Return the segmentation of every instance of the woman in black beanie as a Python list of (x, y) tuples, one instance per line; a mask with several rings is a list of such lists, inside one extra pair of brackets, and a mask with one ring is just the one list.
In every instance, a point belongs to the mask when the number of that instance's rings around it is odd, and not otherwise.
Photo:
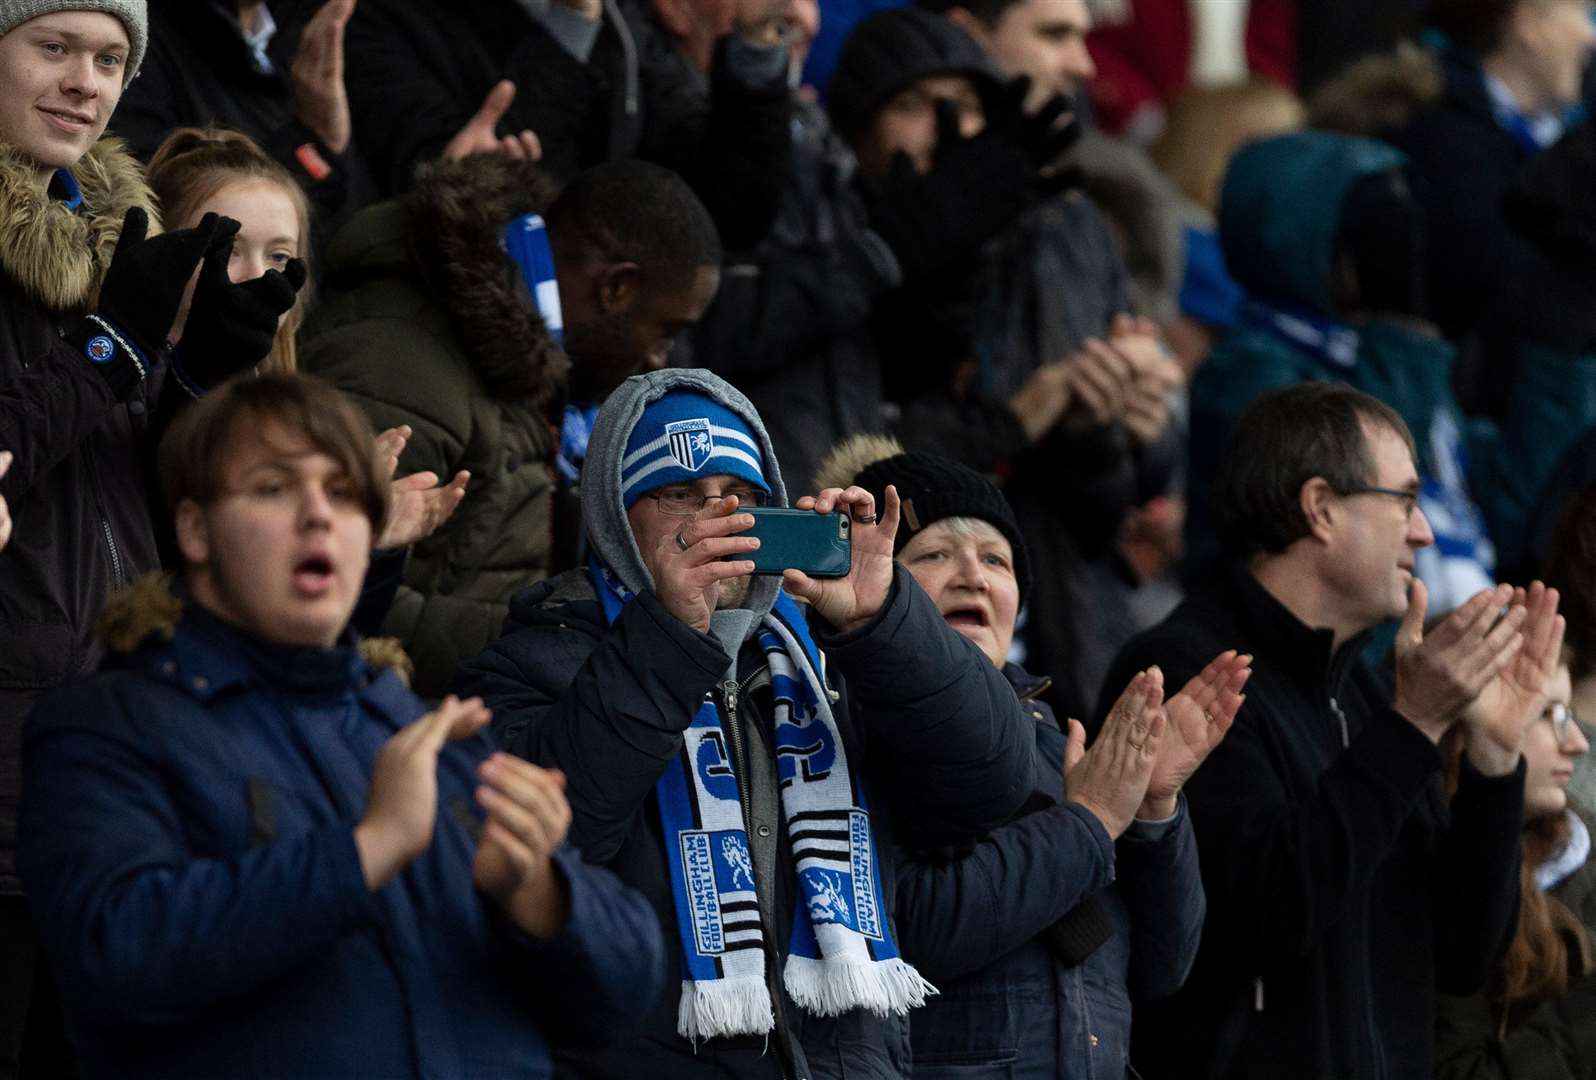
[(1227, 651), (1165, 703), (1158, 669), (1142, 673), (1128, 687), (1089, 752), (1081, 724), (1072, 718), (1064, 732), (1039, 694), (1050, 684), (1008, 659), (1018, 613), (1030, 583), (1028, 554), (1006, 499), (990, 481), (962, 464), (928, 453), (906, 453), (891, 439), (861, 435), (836, 447), (816, 478), (820, 487), (858, 485), (879, 494), (894, 484), (902, 511), (895, 555), (936, 604), (946, 620), (1002, 669), (1036, 725), (1039, 789), (1049, 785), (1054, 798), (963, 850), (914, 850), (911, 822), (901, 829), (896, 917), (903, 953), (942, 991), (911, 1019), (915, 1077), (967, 1076), (972, 1066), (1005, 1066), (1010, 1077), (1085, 1077), (1120, 1080), (1127, 1074), (1132, 1002), (1171, 994), (1182, 983), (1196, 953), (1205, 908), (1193, 833), (1178, 789), (1224, 735), (1240, 704), (1251, 658)]

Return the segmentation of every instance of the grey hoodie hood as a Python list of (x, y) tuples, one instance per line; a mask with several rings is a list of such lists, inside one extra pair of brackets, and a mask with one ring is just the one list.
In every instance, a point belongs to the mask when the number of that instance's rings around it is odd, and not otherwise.
[[(627, 442), (647, 406), (673, 390), (697, 391), (735, 413), (746, 423), (760, 445), (764, 475), (771, 491), (770, 506), (788, 506), (787, 494), (771, 439), (755, 407), (738, 389), (706, 369), (664, 369), (628, 378), (606, 399), (594, 422), (582, 475), (582, 503), (584, 524), (594, 551), (627, 589), (634, 593), (653, 589), (654, 583), (638, 548), (622, 501), (622, 468)], [(736, 612), (716, 612), (713, 631), (734, 657), (737, 644), (762, 621), (774, 603), (780, 587), (779, 575), (755, 575), (744, 606)]]

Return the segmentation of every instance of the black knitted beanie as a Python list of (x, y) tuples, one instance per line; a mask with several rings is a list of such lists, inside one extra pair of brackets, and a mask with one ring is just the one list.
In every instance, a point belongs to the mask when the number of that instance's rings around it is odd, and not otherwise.
[(854, 482), (875, 494), (878, 507), (883, 504), (885, 486), (895, 485), (901, 504), (901, 520), (895, 542), (895, 555), (920, 531), (937, 521), (955, 517), (975, 518), (993, 525), (1012, 546), (1015, 575), (1022, 603), (1030, 587), (1030, 569), (1026, 547), (1011, 507), (1002, 492), (981, 474), (956, 461), (930, 453), (906, 452), (870, 464), (858, 472)]
[(845, 41), (826, 96), (834, 128), (846, 139), (854, 139), (893, 95), (920, 78), (945, 75), (963, 75), (972, 78), (985, 99), (997, 88), (999, 80), (982, 48), (946, 17), (912, 7), (879, 12), (856, 25)]

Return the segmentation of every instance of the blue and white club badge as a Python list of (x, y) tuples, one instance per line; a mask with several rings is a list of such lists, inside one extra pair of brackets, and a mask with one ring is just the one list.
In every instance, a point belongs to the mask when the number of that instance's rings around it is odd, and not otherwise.
[(110, 337), (103, 335), (97, 335), (88, 340), (85, 346), (85, 354), (90, 361), (98, 365), (102, 365), (110, 361), (115, 356), (115, 345)]
[(686, 470), (697, 472), (714, 452), (714, 442), (708, 418), (696, 418), (666, 423), (665, 428), (672, 458)]

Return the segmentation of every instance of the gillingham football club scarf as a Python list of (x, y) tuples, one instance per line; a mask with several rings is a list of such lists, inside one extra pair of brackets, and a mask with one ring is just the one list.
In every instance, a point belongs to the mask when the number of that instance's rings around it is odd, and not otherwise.
[[(782, 981), (787, 992), (804, 1011), (832, 1017), (859, 1007), (880, 1015), (903, 1014), (937, 991), (900, 957), (889, 930), (867, 798), (850, 765), (819, 671), (819, 656), (795, 602), (782, 592), (756, 638), (768, 661), (774, 705), (773, 725), (782, 811), (795, 862), (802, 903), (795, 912)], [(725, 741), (716, 704), (707, 695), (684, 734), (682, 751), (656, 784), (685, 969), (677, 1032), (688, 1039), (767, 1033), (775, 1027), (765, 968), (767, 952), (736, 773), (739, 766)], [(597, 559), (589, 559), (589, 574), (611, 624), (633, 596)]]

